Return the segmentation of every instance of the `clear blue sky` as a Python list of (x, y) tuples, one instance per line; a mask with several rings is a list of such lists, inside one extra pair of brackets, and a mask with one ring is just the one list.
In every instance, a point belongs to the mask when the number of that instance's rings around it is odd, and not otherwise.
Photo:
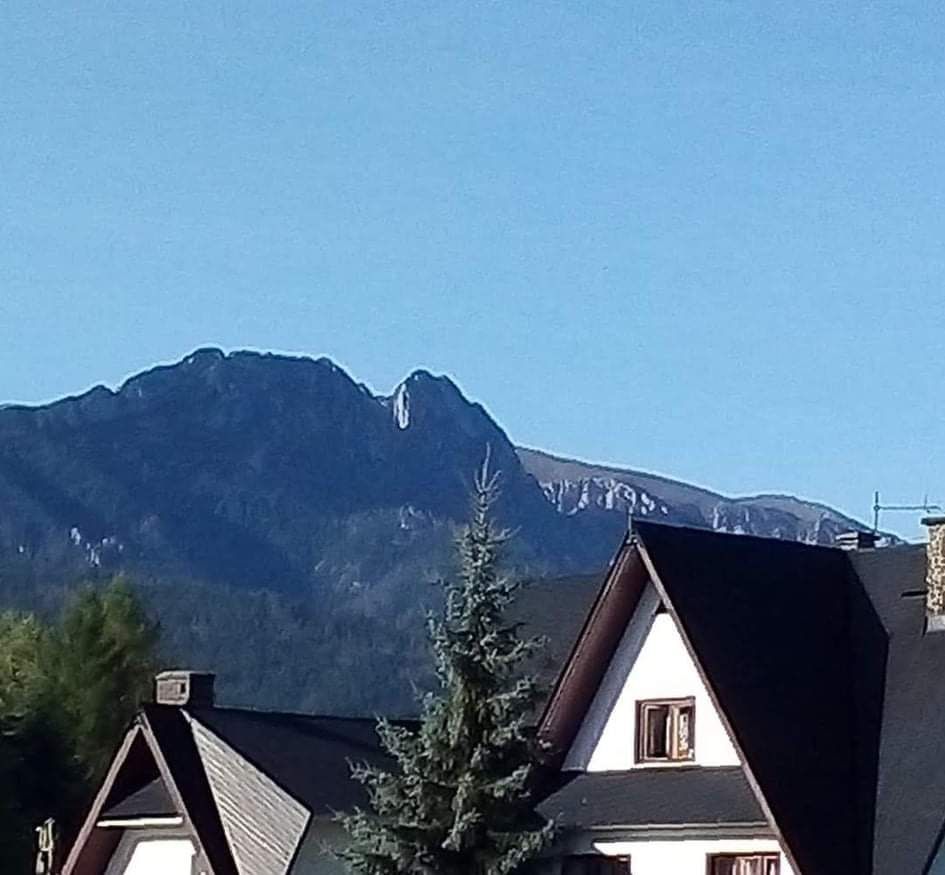
[(940, 3), (570, 2), (101, 3), (14, 2), (0, 6), (0, 399), (38, 402), (122, 377), (205, 344), (327, 354), (377, 390), (386, 391), (415, 366), (449, 373), (522, 443), (666, 473), (734, 493), (777, 489), (823, 500), (866, 517), (874, 487), (892, 500), (945, 499), (945, 208), (945, 13)]

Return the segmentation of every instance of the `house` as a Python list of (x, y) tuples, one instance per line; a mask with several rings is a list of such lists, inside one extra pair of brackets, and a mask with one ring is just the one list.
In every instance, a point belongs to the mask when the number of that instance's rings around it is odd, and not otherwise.
[[(520, 607), (557, 633), (551, 648), (554, 682), (539, 725), (550, 751), (549, 782), (537, 809), (560, 825), (558, 842), (541, 867), (552, 875), (939, 875), (945, 868), (945, 519), (932, 519), (928, 546), (877, 547), (862, 533), (836, 548), (642, 523), (635, 525), (603, 579)], [(156, 698), (131, 727), (65, 864), (64, 875), (191, 875), (316, 875), (341, 871), (327, 849), (343, 839), (332, 816), (363, 801), (362, 789), (348, 777), (348, 760), (384, 761), (370, 721), (274, 714), (213, 707), (211, 677), (170, 672), (159, 678)]]

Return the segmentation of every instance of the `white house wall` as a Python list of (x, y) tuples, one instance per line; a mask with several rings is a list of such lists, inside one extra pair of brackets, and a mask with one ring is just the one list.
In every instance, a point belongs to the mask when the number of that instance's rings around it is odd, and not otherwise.
[(141, 830), (126, 830), (109, 862), (105, 875), (193, 875), (194, 846), (189, 839), (180, 835), (166, 835), (156, 832)]
[(795, 875), (787, 859), (780, 850), (778, 843), (772, 840), (756, 839), (740, 840), (721, 840), (642, 841), (630, 842), (597, 842), (594, 847), (601, 853), (610, 856), (630, 856), (633, 875), (706, 875), (708, 856), (716, 854), (733, 854), (778, 853), (780, 857), (780, 875)]
[(671, 615), (667, 612), (657, 613), (660, 598), (650, 583), (643, 594), (565, 762), (565, 768), (592, 771), (617, 771), (642, 767), (635, 763), (636, 717), (637, 703), (642, 700), (692, 697), (695, 702), (695, 737), (694, 764), (705, 766), (733, 766), (741, 762)]

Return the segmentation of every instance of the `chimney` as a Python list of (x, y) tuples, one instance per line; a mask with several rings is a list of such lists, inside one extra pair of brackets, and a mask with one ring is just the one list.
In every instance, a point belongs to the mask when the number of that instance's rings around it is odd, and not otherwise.
[(854, 530), (852, 531), (842, 532), (835, 536), (834, 542), (837, 547), (844, 550), (852, 550), (871, 549), (876, 547), (878, 538), (878, 534), (871, 531)]
[(215, 674), (188, 670), (167, 670), (155, 676), (155, 703), (176, 706), (213, 707), (214, 703), (214, 690)]
[(921, 522), (928, 527), (929, 535), (927, 550), (926, 595), (927, 631), (945, 631), (945, 516), (926, 517)]

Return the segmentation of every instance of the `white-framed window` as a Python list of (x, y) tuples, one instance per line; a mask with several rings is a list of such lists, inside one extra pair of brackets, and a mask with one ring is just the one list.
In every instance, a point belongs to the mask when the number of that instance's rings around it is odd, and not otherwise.
[(690, 697), (682, 699), (643, 700), (637, 702), (636, 763), (683, 762), (693, 761), (695, 754), (695, 700)]

